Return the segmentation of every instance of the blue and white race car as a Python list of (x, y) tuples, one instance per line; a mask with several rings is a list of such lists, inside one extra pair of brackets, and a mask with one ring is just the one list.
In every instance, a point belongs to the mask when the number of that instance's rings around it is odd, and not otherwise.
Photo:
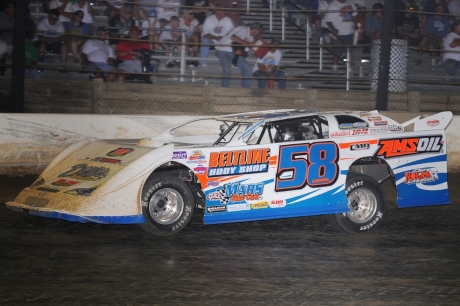
[(188, 122), (170, 129), (155, 137), (136, 140), (83, 140), (68, 147), (59, 154), (32, 185), (21, 192), (14, 201), (5, 203), (9, 208), (39, 216), (64, 219), (70, 221), (127, 224), (135, 223), (150, 233), (164, 235), (176, 233), (187, 225), (195, 209), (202, 211), (204, 224), (211, 224), (320, 215), (324, 215), (334, 228), (346, 232), (368, 231), (378, 226), (385, 214), (386, 198), (380, 183), (390, 178), (396, 186), (398, 207), (450, 204), (447, 182), (447, 157), (445, 129), (453, 117), (451, 112), (442, 112), (426, 118), (418, 117), (401, 124), (375, 111), (364, 112), (354, 111), (312, 112), (297, 110), (273, 110), (205, 118)]

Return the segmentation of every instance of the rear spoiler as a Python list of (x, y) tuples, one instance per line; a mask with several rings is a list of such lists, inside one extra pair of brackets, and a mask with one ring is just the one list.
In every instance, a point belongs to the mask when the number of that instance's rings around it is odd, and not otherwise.
[(445, 130), (448, 125), (453, 118), (453, 114), (449, 111), (444, 111), (446, 112), (441, 112), (428, 117), (420, 116), (414, 118), (401, 124), (404, 128), (405, 127), (411, 124), (414, 124), (414, 131), (438, 130), (442, 129)]

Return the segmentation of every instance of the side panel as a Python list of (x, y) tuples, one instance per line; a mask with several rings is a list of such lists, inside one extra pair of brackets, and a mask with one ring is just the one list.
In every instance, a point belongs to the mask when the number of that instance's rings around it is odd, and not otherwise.
[(395, 177), (397, 192), (397, 203), (399, 207), (406, 207), (451, 204), (447, 183), (447, 151), (445, 134), (443, 130), (437, 130), (435, 131), (425, 131), (422, 133), (402, 133), (397, 137), (380, 139), (375, 156), (385, 158), (393, 170)]

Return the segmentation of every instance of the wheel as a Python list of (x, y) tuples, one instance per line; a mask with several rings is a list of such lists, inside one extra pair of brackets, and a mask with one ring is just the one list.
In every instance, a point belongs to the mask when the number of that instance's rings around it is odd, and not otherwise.
[(345, 191), (348, 199), (348, 205), (350, 212), (337, 214), (326, 215), (326, 218), (333, 228), (341, 232), (354, 233), (369, 231), (378, 226), (381, 222), (385, 211), (386, 203), (386, 199), (385, 194), (379, 183), (374, 179), (366, 175), (355, 173), (350, 173), (346, 183), (346, 187)]
[(143, 189), (142, 194), (142, 211), (145, 219), (144, 223), (138, 225), (144, 230), (153, 234), (163, 236), (175, 234), (184, 228), (188, 223), (193, 215), (194, 203), (194, 198), (192, 193), (187, 184), (179, 178), (167, 175), (156, 175), (148, 180)]

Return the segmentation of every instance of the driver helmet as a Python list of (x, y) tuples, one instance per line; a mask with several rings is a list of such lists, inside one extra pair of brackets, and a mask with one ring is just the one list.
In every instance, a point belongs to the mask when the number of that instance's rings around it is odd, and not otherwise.
[(302, 133), (299, 129), (297, 125), (293, 124), (281, 124), (276, 126), (277, 131), (275, 135), (274, 140), (276, 142), (282, 142), (293, 141), (302, 140)]

